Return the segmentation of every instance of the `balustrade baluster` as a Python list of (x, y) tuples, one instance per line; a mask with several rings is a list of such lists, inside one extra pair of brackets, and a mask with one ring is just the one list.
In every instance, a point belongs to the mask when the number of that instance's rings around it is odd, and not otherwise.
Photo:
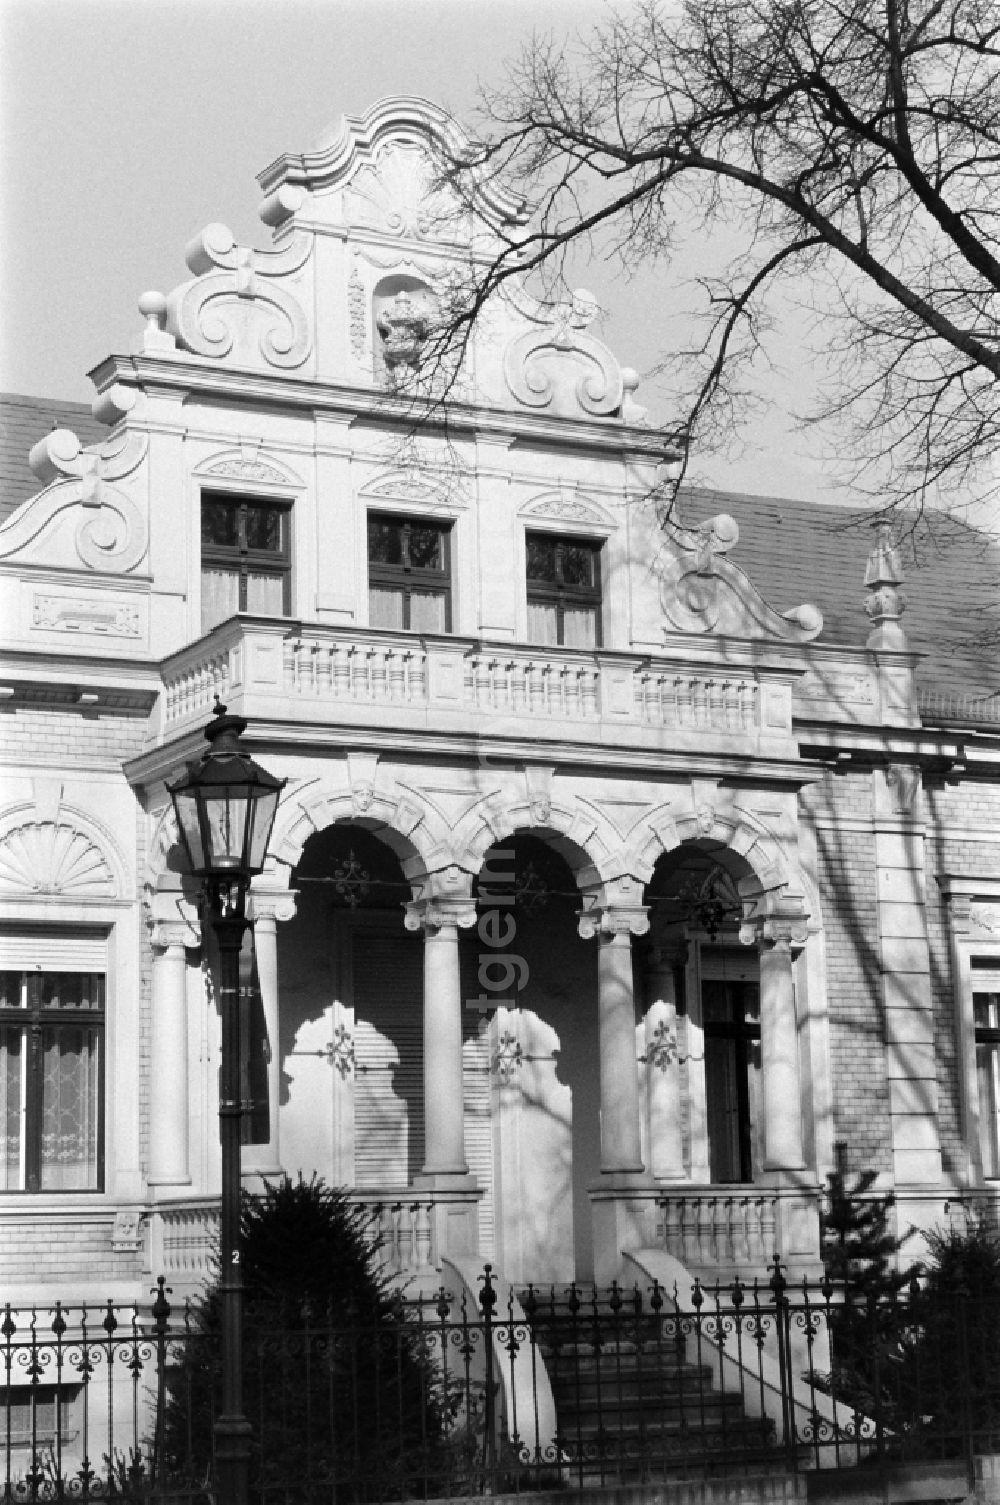
[(330, 698), (332, 683), (332, 658), (333, 650), (331, 646), (325, 643), (317, 644), (318, 652), (317, 669), (318, 673), (317, 692), (324, 698)]
[(425, 700), (427, 695), (426, 680), (426, 652), (422, 649), (410, 654), (411, 664), (410, 682), (411, 686), (411, 698), (421, 701)]
[(585, 671), (578, 668), (571, 668), (567, 673), (565, 685), (565, 697), (566, 715), (577, 720), (580, 715), (580, 703), (581, 699), (580, 686), (581, 676)]
[(332, 665), (332, 693), (335, 698), (349, 698), (351, 682), (351, 667), (348, 646), (339, 640), (333, 648)]
[(415, 1215), (414, 1224), (415, 1267), (419, 1271), (424, 1271), (431, 1266), (431, 1217), (432, 1203), (416, 1203), (413, 1210)]
[(671, 1197), (664, 1202), (665, 1216), (664, 1226), (665, 1236), (665, 1245), (668, 1251), (677, 1256), (682, 1250), (680, 1204), (680, 1199)]
[(698, 1262), (706, 1262), (712, 1259), (713, 1255), (714, 1205), (716, 1198), (703, 1197), (698, 1200), (698, 1224), (697, 1228), (698, 1256)]
[(526, 665), (527, 683), (527, 704), (526, 709), (531, 713), (537, 713), (543, 708), (544, 690), (544, 683), (541, 676), (541, 667), (533, 661), (529, 661)]
[(683, 1262), (688, 1263), (698, 1258), (698, 1239), (697, 1235), (698, 1223), (698, 1202), (696, 1198), (682, 1198), (681, 1203), (681, 1236), (682, 1258)]
[(776, 1205), (774, 1199), (767, 1197), (761, 1200), (761, 1231), (763, 1251), (763, 1258), (768, 1261), (778, 1252), (776, 1241)]
[(373, 701), (384, 702), (388, 699), (388, 690), (386, 652), (380, 645), (373, 645), (370, 650), (371, 662), (371, 693)]
[(490, 665), (486, 655), (478, 655), (475, 660), (475, 699), (477, 707), (484, 710), (492, 708)]
[(408, 1269), (409, 1240), (407, 1211), (402, 1203), (395, 1203), (392, 1208), (392, 1233), (391, 1244), (393, 1259), (393, 1268), (400, 1273)]
[(407, 699), (406, 686), (406, 657), (401, 651), (389, 649), (386, 655), (388, 670), (388, 687), (390, 700), (397, 702), (403, 702)]

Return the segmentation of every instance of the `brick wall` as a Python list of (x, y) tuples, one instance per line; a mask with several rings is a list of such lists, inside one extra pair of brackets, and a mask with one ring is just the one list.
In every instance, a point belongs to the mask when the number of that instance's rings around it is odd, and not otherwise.
[(818, 876), (825, 932), (835, 1136), (847, 1142), (851, 1166), (885, 1172), (891, 1169), (890, 1123), (879, 963), (874, 832), (871, 828), (871, 792), (869, 775), (830, 775), (803, 794), (808, 818), (815, 820)]
[(0, 1219), (0, 1268), (6, 1283), (50, 1281), (61, 1284), (65, 1299), (72, 1299), (71, 1281), (82, 1280), (93, 1282), (139, 1279), (141, 1272), (141, 1251), (117, 1252), (112, 1250), (113, 1211), (86, 1214), (76, 1211), (71, 1213), (46, 1212), (45, 1216), (19, 1214), (14, 1218)]
[(30, 764), (54, 763), (70, 772), (80, 762), (100, 762), (117, 767), (140, 751), (145, 740), (147, 725), (145, 717), (108, 714), (84, 714), (70, 710), (16, 706), (0, 710), (0, 731), (5, 759), (12, 763), (22, 760)]

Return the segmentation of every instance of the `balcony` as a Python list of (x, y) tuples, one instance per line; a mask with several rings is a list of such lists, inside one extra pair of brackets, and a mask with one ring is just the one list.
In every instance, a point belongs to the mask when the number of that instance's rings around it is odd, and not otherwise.
[(707, 660), (705, 641), (684, 639), (676, 654), (644, 655), (607, 650), (541, 648), (476, 639), (306, 625), (291, 621), (240, 616), (164, 661), (158, 743), (170, 742), (207, 717), (216, 694), (246, 717), (320, 727), (391, 728), (413, 735), (490, 736), (643, 749), (781, 757), (795, 756), (791, 732), (792, 686), (800, 671), (796, 661), (756, 644), (715, 645), (720, 657)]

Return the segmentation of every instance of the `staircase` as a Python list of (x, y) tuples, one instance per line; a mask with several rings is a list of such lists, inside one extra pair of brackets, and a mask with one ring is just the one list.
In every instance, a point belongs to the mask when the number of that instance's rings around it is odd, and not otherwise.
[(519, 1294), (533, 1337), (544, 1357), (556, 1404), (559, 1454), (566, 1482), (586, 1486), (667, 1479), (689, 1471), (700, 1474), (753, 1469), (785, 1462), (769, 1420), (748, 1416), (740, 1392), (720, 1392), (713, 1383), (713, 1367), (702, 1359), (696, 1323), (677, 1315), (666, 1305), (657, 1313), (630, 1292), (600, 1292), (578, 1284), (559, 1293), (541, 1293), (531, 1288)]

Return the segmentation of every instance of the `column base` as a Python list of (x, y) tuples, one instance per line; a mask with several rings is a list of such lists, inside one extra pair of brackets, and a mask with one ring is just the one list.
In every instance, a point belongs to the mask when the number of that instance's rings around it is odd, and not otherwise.
[(604, 1286), (623, 1277), (623, 1253), (651, 1246), (655, 1241), (657, 1185), (651, 1173), (646, 1171), (603, 1172), (601, 1179), (589, 1187), (593, 1233), (595, 1282)]
[(474, 1175), (469, 1173), (423, 1172), (413, 1177), (412, 1190), (430, 1203), (433, 1258), (434, 1265), (439, 1268), (444, 1257), (479, 1257), (478, 1203), (484, 1194)]

